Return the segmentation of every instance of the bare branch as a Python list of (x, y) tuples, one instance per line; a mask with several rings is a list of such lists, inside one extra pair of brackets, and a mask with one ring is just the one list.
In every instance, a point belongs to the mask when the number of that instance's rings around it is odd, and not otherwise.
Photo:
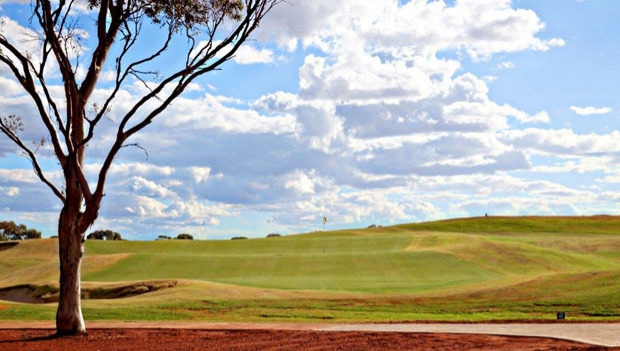
[[(37, 1), (36, 3), (35, 12), (49, 44), (54, 54), (64, 81), (66, 90), (72, 90), (78, 91), (75, 82), (75, 78), (70, 61), (66, 52), (62, 48), (61, 40), (55, 26), (63, 7), (65, 1), (60, 1), (56, 10), (52, 12), (50, 1)], [(68, 91), (65, 93), (70, 97), (72, 92)]]
[(137, 143), (129, 143), (131, 144), (126, 144), (122, 145), (122, 148), (133, 147), (135, 147), (142, 150), (144, 152), (146, 156), (146, 160), (148, 161), (149, 155), (147, 149), (143, 147)]
[(76, 150), (74, 140), (77, 139), (81, 140), (81, 134), (83, 134), (83, 123), (78, 89), (75, 80), (75, 74), (73, 69), (67, 52), (63, 50), (62, 37), (62, 33), (57, 32), (56, 25), (65, 5), (65, 1), (59, 1), (56, 9), (52, 11), (51, 2), (47, 0), (37, 1), (34, 12), (44, 33), (46, 40), (49, 45), (58, 65), (64, 82), (65, 98), (67, 102), (67, 117), (65, 127), (65, 144), (69, 154), (76, 152), (79, 153), (80, 159), (83, 158), (83, 150)]
[(16, 137), (16, 133), (24, 130), (24, 126), (22, 120), (18, 116), (14, 115), (10, 115), (6, 117), (0, 117), (0, 126), (3, 132), (12, 139), (12, 135)]
[[(126, 23), (125, 31), (122, 32), (125, 34), (125, 43), (121, 52), (116, 62), (116, 68), (117, 74), (115, 86), (112, 92), (103, 104), (102, 112), (107, 110), (124, 82), (128, 76), (133, 76), (140, 80), (150, 91), (150, 88), (144, 79), (139, 74), (152, 74), (155, 72), (141, 72), (135, 69), (135, 67), (152, 61), (163, 54), (169, 47), (174, 34), (171, 30), (167, 32), (167, 37), (158, 50), (149, 56), (143, 58), (133, 62), (126, 67), (124, 71), (122, 69), (123, 59), (136, 42), (137, 36), (141, 27), (140, 19), (136, 19), (135, 26), (136, 34), (132, 36), (130, 31)], [(80, 146), (88, 143), (92, 138), (94, 133), (94, 129), (103, 116), (103, 113), (99, 113), (90, 124), (88, 134)]]
[(34, 151), (27, 147), (18, 136), (16, 132), (23, 130), (23, 124), (20, 118), (14, 115), (12, 115), (5, 117), (0, 117), (0, 131), (4, 134), (20, 148), (31, 162), (35, 173), (40, 180), (49, 187), (56, 196), (64, 203), (65, 197), (59, 189), (52, 183), (48, 180), (41, 168)]
[(62, 119), (62, 117), (56, 103), (52, 97), (42, 72), (35, 72), (37, 78), (39, 82), (39, 85), (42, 90), (48, 105), (51, 109), (56, 120), (58, 128), (65, 138), (68, 138), (68, 132)]
[[(194, 59), (186, 59), (191, 64), (172, 74), (163, 80), (147, 94), (141, 98), (123, 118), (118, 126), (116, 139), (109, 152), (100, 170), (97, 184), (97, 188), (93, 194), (94, 199), (103, 197), (104, 183), (113, 160), (124, 144), (127, 139), (147, 126), (159, 115), (198, 77), (216, 69), (223, 63), (230, 59), (242, 44), (257, 27), (261, 20), (280, 0), (267, 0), (263, 1), (246, 0), (246, 15), (238, 24), (235, 30), (231, 33), (214, 48), (212, 46), (216, 29), (228, 14), (223, 12), (212, 20), (208, 49), (203, 48)], [(144, 118), (127, 130), (125, 129), (133, 118), (148, 102), (159, 99), (158, 95), (169, 86), (174, 84), (172, 90), (166, 98), (161, 100), (160, 104), (151, 110)], [(223, 54), (215, 62), (209, 62), (221, 53)]]
[[(235, 31), (228, 36), (214, 48), (208, 52), (201, 51), (203, 57), (197, 57), (191, 61), (193, 64), (171, 75), (145, 96), (126, 114), (119, 126), (118, 133), (130, 136), (142, 129), (147, 125), (181, 94), (190, 83), (198, 77), (212, 71), (231, 58), (242, 44), (249, 36), (251, 32), (255, 29), (262, 18), (278, 1), (256, 1), (248, 0), (245, 18), (241, 21)], [(160, 106), (156, 108), (141, 121), (125, 132), (124, 128), (140, 108), (153, 99), (170, 84), (176, 81), (178, 83), (168, 98), (164, 100)], [(215, 25), (218, 25), (226, 15), (221, 13), (220, 18), (214, 19)], [(223, 53), (219, 59), (211, 63), (208, 62), (219, 55), (222, 51)], [(213, 43), (213, 37), (211, 37), (209, 43)]]
[[(6, 40), (4, 36), (0, 35), (0, 48), (4, 47), (18, 60), (21, 65), (21, 70), (13, 60), (0, 51), (0, 62), (6, 64), (27, 93), (31, 96), (37, 108), (41, 118), (50, 136), (56, 156), (63, 165), (65, 159), (56, 130), (49, 116), (46, 111), (45, 104), (37, 92), (35, 83), (30, 72), (32, 65), (29, 59), (22, 54), (19, 50)], [(49, 93), (44, 81), (40, 81), (47, 97)], [(59, 118), (60, 127), (62, 130), (62, 124)]]

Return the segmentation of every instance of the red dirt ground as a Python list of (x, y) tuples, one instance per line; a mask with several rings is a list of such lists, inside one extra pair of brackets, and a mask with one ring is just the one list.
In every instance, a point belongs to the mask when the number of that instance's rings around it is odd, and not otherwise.
[(241, 350), (245, 351), (262, 350), (311, 350), (455, 350), (620, 350), (620, 348), (607, 348), (569, 341), (546, 338), (481, 335), (471, 334), (407, 333), (383, 332), (336, 332), (301, 330), (206, 330), (184, 329), (89, 329), (87, 337), (53, 337), (54, 330), (48, 329), (0, 329), (0, 350), (38, 351), (69, 350), (73, 351), (92, 350), (110, 351), (131, 350)]

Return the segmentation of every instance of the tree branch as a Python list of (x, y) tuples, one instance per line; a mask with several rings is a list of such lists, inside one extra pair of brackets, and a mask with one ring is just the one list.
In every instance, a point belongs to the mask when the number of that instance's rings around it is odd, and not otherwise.
[[(34, 152), (27, 147), (17, 135), (16, 133), (19, 128), (14, 125), (12, 125), (8, 122), (7, 118), (0, 118), (0, 131), (4, 134), (20, 148), (24, 152), (26, 156), (31, 162), (35, 173), (40, 180), (50, 188), (57, 198), (58, 197), (64, 204), (65, 200), (65, 196), (62, 193), (54, 184), (49, 181), (42, 170)], [(17, 117), (13, 116), (9, 116), (8, 119), (17, 119)]]
[[(0, 35), (0, 47), (6, 48), (21, 64), (22, 72), (12, 59), (0, 52), (0, 61), (7, 65), (26, 92), (30, 95), (34, 102), (40, 115), (41, 119), (45, 126), (50, 136), (55, 153), (61, 165), (65, 163), (65, 157), (55, 128), (49, 116), (46, 111), (44, 103), (36, 91), (36, 86), (29, 70), (32, 66), (31, 62), (16, 48), (12, 44), (8, 42), (4, 36)], [(47, 88), (43, 80), (41, 84), (48, 95)], [(58, 120), (61, 129), (62, 131), (62, 122)]]
[[(49, 43), (51, 50), (54, 55), (64, 82), (65, 97), (67, 102), (67, 117), (65, 127), (65, 144), (69, 154), (76, 152), (73, 141), (75, 132), (79, 132), (82, 123), (77, 119), (80, 114), (75, 105), (75, 99), (78, 95), (78, 89), (75, 80), (75, 75), (73, 70), (67, 53), (63, 50), (60, 38), (61, 33), (56, 33), (56, 24), (66, 1), (60, 1), (56, 10), (52, 11), (50, 0), (43, 0), (41, 1), (36, 1), (34, 12), (44, 33), (47, 43)], [(76, 124), (74, 129), (73, 124)]]
[(136, 71), (134, 67), (153, 61), (168, 49), (173, 37), (173, 31), (169, 30), (166, 38), (160, 48), (151, 55), (133, 62), (126, 67), (124, 71), (122, 70), (123, 59), (136, 42), (137, 35), (141, 27), (140, 19), (136, 19), (135, 25), (136, 35), (132, 36), (128, 27), (126, 27), (125, 34), (125, 43), (116, 63), (116, 68), (117, 74), (115, 85), (113, 91), (104, 103), (101, 110), (91, 122), (90, 122), (88, 134), (82, 144), (88, 143), (92, 138), (94, 133), (94, 129), (109, 107), (116, 96), (122, 85), (128, 76), (132, 75), (144, 83), (148, 87), (144, 80), (138, 75), (143, 72)]
[[(172, 101), (176, 99), (195, 78), (213, 70), (232, 57), (238, 49), (256, 27), (262, 18), (277, 2), (276, 0), (266, 2), (247, 0), (247, 14), (237, 27), (235, 31), (230, 34), (212, 50), (207, 52), (200, 50), (202, 57), (190, 60), (194, 64), (183, 69), (171, 75), (145, 96), (126, 114), (118, 128), (118, 134), (126, 134), (126, 137), (131, 136), (152, 122), (152, 120), (164, 110)], [(153, 99), (170, 84), (178, 79), (178, 84), (168, 98), (141, 121), (125, 132), (125, 127), (141, 107)], [(210, 64), (206, 64), (213, 58), (216, 57), (221, 51), (225, 51), (221, 58)], [(214, 23), (220, 23), (226, 15), (222, 14), (220, 18), (214, 20)], [(235, 41), (236, 41), (228, 51), (224, 50)], [(214, 40), (211, 35), (209, 42), (210, 43)]]
[[(87, 101), (94, 90), (104, 63), (108, 55), (110, 49), (118, 33), (121, 26), (132, 11), (128, 8), (123, 10), (124, 1), (118, 1), (115, 6), (111, 0), (101, 0), (97, 23), (97, 28), (98, 44), (94, 51), (87, 73), (79, 89), (80, 96), (82, 97), (83, 101)], [(108, 15), (110, 19), (110, 23), (108, 29), (106, 27)]]
[[(216, 30), (228, 14), (224, 12), (220, 13), (218, 17), (213, 19), (212, 26), (209, 31), (209, 49), (201, 49), (193, 59), (187, 59), (185, 67), (167, 77), (136, 103), (131, 110), (127, 112), (119, 124), (115, 141), (108, 153), (100, 170), (96, 188), (93, 194), (94, 199), (103, 197), (104, 183), (113, 160), (127, 139), (147, 126), (185, 90), (190, 83), (198, 77), (217, 68), (217, 67), (231, 58), (241, 45), (256, 28), (261, 20), (280, 0), (270, 0), (262, 1), (246, 0), (246, 16), (240, 21), (235, 30), (213, 49), (212, 45)], [(137, 113), (149, 102), (157, 98), (162, 91), (175, 81), (176, 85), (166, 98), (140, 121), (127, 130), (127, 126)], [(217, 56), (221, 51), (225, 51), (221, 58), (209, 64), (210, 60)], [(137, 66), (139, 62), (127, 68), (126, 74), (131, 67)]]

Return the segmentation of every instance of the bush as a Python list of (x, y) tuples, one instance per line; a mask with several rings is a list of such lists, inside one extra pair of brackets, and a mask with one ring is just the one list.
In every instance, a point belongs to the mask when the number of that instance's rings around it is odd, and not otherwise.
[(241, 236), (235, 236), (237, 237), (232, 237), (231, 240), (241, 240), (248, 239), (247, 237)]
[(281, 237), (281, 234), (275, 233), (270, 233), (272, 234), (268, 234), (266, 237), (268, 238)]
[(156, 240), (171, 240), (173, 239), (169, 236), (163, 235), (159, 235)]
[(177, 235), (176, 239), (181, 240), (192, 240), (194, 239), (192, 235), (191, 234), (183, 233)]

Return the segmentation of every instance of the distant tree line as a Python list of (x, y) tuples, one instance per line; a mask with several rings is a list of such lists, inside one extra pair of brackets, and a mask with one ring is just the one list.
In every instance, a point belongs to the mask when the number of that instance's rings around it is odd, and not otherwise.
[(2, 221), (0, 224), (0, 241), (16, 240), (39, 239), (41, 238), (41, 232), (37, 230), (29, 228), (23, 224), (19, 224), (19, 225), (12, 221)]
[(156, 240), (194, 240), (194, 239), (193, 235), (185, 233), (180, 233), (182, 234), (178, 234), (176, 238), (173, 238), (169, 236), (163, 235), (159, 235)]
[(97, 230), (87, 235), (87, 239), (92, 240), (107, 240), (118, 241), (123, 240), (121, 234), (118, 233), (111, 230)]

